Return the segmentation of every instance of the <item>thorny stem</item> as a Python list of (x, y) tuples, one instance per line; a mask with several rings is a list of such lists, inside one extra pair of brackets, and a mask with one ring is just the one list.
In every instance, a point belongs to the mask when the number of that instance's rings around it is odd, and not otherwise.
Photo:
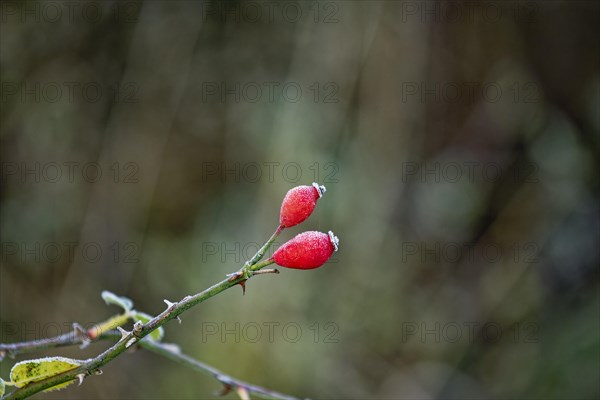
[(120, 341), (96, 357), (88, 360), (77, 368), (61, 373), (39, 381), (33, 382), (8, 394), (4, 399), (22, 399), (30, 396), (43, 390), (59, 384), (76, 379), (78, 375), (88, 376), (96, 372), (102, 367), (124, 352), (133, 344), (140, 341), (144, 337), (164, 324), (168, 321), (175, 318), (190, 308), (220, 293), (225, 290), (246, 280), (248, 278), (240, 277), (235, 279), (226, 279), (193, 296), (187, 296), (180, 301), (171, 305), (167, 309), (147, 323), (142, 325), (138, 328), (124, 334)]
[(226, 279), (192, 296), (187, 296), (178, 302), (172, 303), (161, 313), (145, 324), (136, 325), (132, 331), (128, 332), (124, 331), (120, 340), (111, 347), (99, 355), (88, 360), (76, 368), (21, 387), (2, 398), (6, 400), (24, 399), (41, 391), (65, 382), (71, 381), (81, 376), (88, 376), (97, 372), (102, 367), (124, 352), (135, 343), (145, 344), (146, 341), (140, 342), (140, 340), (169, 321), (176, 318), (185, 311), (218, 294), (238, 284), (242, 285), (258, 271), (268, 265), (273, 263), (272, 259), (257, 263), (263, 256), (270, 244), (272, 244), (283, 228), (280, 226), (260, 250), (236, 273), (232, 274)]
[[(271, 259), (268, 259), (261, 262), (259, 262), (249, 267), (249, 271), (256, 272), (252, 275), (257, 275), (259, 274), (258, 271), (265, 267), (274, 263), (275, 262)], [(266, 272), (266, 271), (267, 270), (263, 271)]]
[(264, 388), (250, 383), (235, 379), (213, 367), (197, 360), (187, 355), (177, 352), (178, 348), (173, 345), (166, 344), (145, 340), (138, 344), (144, 348), (188, 367), (199, 372), (207, 374), (215, 378), (224, 385), (224, 394), (233, 389), (241, 388), (260, 397), (275, 399), (290, 400), (299, 400), (295, 397)]
[[(173, 344), (168, 344), (147, 340), (143, 340), (138, 343), (139, 346), (192, 369), (205, 374), (214, 378), (223, 384), (225, 391), (237, 388), (242, 388), (260, 397), (285, 400), (298, 400), (298, 398), (278, 392), (234, 378), (211, 366), (182, 353), (177, 345)], [(9, 345), (12, 348), (18, 345), (19, 349), (18, 353), (23, 353), (27, 351), (32, 351), (88, 343), (92, 340), (101, 340), (118, 339), (121, 337), (119, 332), (115, 330), (105, 331), (100, 335), (93, 339), (87, 336), (79, 325), (74, 327), (77, 331), (47, 339), (28, 342), (9, 344), (0, 344), (0, 349), (8, 349)]]

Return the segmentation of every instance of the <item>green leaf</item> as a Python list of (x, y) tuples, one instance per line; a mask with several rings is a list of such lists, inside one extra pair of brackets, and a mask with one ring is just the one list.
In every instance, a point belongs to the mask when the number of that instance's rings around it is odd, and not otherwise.
[(131, 310), (133, 306), (133, 302), (129, 298), (118, 296), (111, 292), (104, 290), (101, 295), (106, 304), (111, 304), (119, 306), (127, 312)]
[(0, 377), (0, 396), (1, 398), (4, 394), (5, 390), (5, 386), (4, 382)]
[[(138, 311), (133, 311), (132, 318), (137, 321), (140, 321), (145, 324), (154, 318), (148, 314)], [(161, 341), (164, 336), (164, 331), (163, 327), (159, 327), (159, 328), (150, 333), (147, 337), (151, 340), (158, 342)]]
[[(13, 366), (10, 373), (10, 377), (13, 384), (18, 387), (22, 387), (32, 382), (36, 382), (61, 373), (67, 371), (71, 370), (81, 365), (84, 361), (61, 357), (47, 357), (45, 358), (21, 361)], [(59, 390), (73, 383), (74, 380), (62, 383), (45, 390), (46, 391)]]

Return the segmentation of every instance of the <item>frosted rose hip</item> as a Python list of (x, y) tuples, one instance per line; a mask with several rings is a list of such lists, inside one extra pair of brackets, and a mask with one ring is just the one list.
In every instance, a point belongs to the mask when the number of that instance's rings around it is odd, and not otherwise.
[(319, 267), (325, 263), (338, 248), (339, 240), (330, 230), (328, 234), (315, 231), (308, 231), (298, 235), (280, 247), (273, 255), (272, 259), (279, 265), (283, 267), (299, 269), (311, 269)]
[(324, 194), (326, 190), (324, 186), (319, 186), (316, 182), (311, 186), (298, 186), (288, 191), (282, 202), (280, 213), (280, 224), (281, 228), (285, 228), (294, 226), (302, 222), (308, 218), (315, 208), (317, 200)]

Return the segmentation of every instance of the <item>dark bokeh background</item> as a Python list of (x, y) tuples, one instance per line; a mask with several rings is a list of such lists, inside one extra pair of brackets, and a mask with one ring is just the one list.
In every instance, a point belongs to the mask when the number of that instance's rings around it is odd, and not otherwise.
[[(3, 2), (1, 12), (1, 284), (1, 342), (28, 340), (67, 331), (72, 321), (90, 325), (118, 311), (103, 304), (99, 294), (104, 288), (133, 299), (138, 309), (158, 314), (165, 298), (174, 300), (203, 289), (239, 267), (276, 227), (280, 203), (286, 191), (297, 184), (324, 183), (328, 190), (308, 222), (284, 232), (279, 244), (303, 230), (333, 230), (341, 239), (340, 251), (328, 265), (310, 272), (290, 271), (251, 280), (245, 297), (236, 287), (184, 314), (182, 324), (167, 324), (165, 341), (178, 343), (185, 352), (245, 380), (299, 396), (326, 398), (596, 398), (600, 395), (598, 174), (600, 135), (599, 3), (594, 1), (502, 2), (340, 1), (314, 2), (202, 2), (198, 1), (78, 2)], [(120, 357), (83, 385), (39, 398), (207, 398), (220, 387), (217, 382), (140, 350)], [(100, 342), (87, 349), (59, 349), (47, 354), (84, 358), (97, 354), (109, 344)], [(6, 379), (15, 359), (0, 363), (0, 376)]]

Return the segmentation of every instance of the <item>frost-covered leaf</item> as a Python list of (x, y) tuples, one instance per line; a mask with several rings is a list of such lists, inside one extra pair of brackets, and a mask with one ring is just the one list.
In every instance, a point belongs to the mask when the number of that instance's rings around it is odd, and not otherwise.
[(5, 390), (5, 386), (4, 382), (0, 377), (0, 396), (1, 398), (4, 394)]
[[(134, 311), (132, 317), (135, 321), (139, 321), (145, 324), (154, 318), (154, 317), (142, 312)], [(150, 333), (148, 336), (149, 339), (157, 342), (161, 341), (164, 336), (164, 331), (163, 327), (159, 327), (159, 328)]]
[(104, 290), (101, 295), (104, 301), (108, 304), (118, 305), (126, 311), (130, 311), (133, 307), (133, 302), (129, 298), (118, 296), (111, 292)]
[[(81, 365), (84, 361), (61, 357), (48, 357), (45, 358), (22, 361), (14, 365), (10, 373), (10, 378), (13, 384), (18, 387), (22, 387), (32, 382), (36, 382), (72, 369), (76, 368)], [(73, 383), (75, 381), (68, 381), (47, 389), (44, 391), (59, 390)]]

